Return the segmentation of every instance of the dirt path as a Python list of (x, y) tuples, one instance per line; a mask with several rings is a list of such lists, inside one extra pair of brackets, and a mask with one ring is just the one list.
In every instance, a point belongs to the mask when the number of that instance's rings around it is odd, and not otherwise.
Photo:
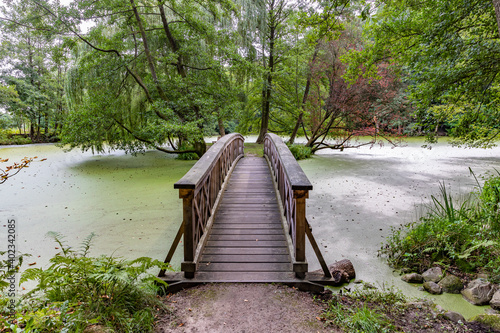
[(323, 321), (319, 319), (324, 309), (321, 301), (315, 300), (311, 295), (286, 286), (269, 284), (209, 284), (186, 290), (171, 296), (166, 300), (167, 304), (173, 308), (172, 316), (165, 319), (157, 325), (157, 332), (243, 332), (247, 333), (256, 332), (262, 333), (267, 332), (332, 332), (332, 328), (326, 328)]

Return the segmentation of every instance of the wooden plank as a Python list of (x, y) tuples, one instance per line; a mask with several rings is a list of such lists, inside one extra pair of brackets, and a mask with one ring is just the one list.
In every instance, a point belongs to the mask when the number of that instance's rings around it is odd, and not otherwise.
[(242, 234), (237, 235), (231, 234), (227, 234), (217, 235), (211, 234), (208, 240), (217, 241), (257, 241), (255, 240), (262, 241), (286, 241), (284, 234), (278, 235), (280, 234), (266, 234), (256, 235), (250, 234), (252, 235)]
[(211, 234), (212, 235), (257, 235), (255, 236), (262, 235), (284, 235), (284, 233), (282, 229), (267, 229), (263, 230), (259, 229), (227, 229), (222, 228), (218, 229), (212, 229)]
[(208, 271), (231, 272), (287, 272), (291, 270), (292, 266), (290, 263), (208, 263), (199, 265), (199, 271)]
[(285, 240), (281, 241), (255, 241), (257, 240), (249, 241), (213, 241), (209, 239), (206, 246), (209, 247), (287, 247), (288, 245)]
[(247, 224), (227, 223), (223, 224), (219, 223), (214, 223), (214, 224), (212, 228), (218, 229), (217, 228), (240, 229), (275, 229), (279, 228), (283, 229), (281, 225), (276, 223), (259, 223)]
[(271, 248), (273, 247), (264, 247), (260, 248), (256, 247), (251, 248), (247, 247), (225, 247), (221, 248), (213, 247), (206, 247), (204, 253), (205, 255), (214, 254), (224, 254), (231, 255), (235, 254), (244, 255), (278, 255), (289, 254), (288, 250), (287, 248), (279, 247)]
[(265, 262), (272, 263), (290, 263), (290, 255), (275, 255), (271, 254), (265, 255), (241, 255), (204, 255), (201, 260), (201, 263), (206, 263), (211, 262), (209, 263), (224, 262), (247, 262), (245, 263), (253, 262), (257, 262), (261, 263)]
[(196, 274), (195, 279), (199, 281), (208, 281), (231, 282), (272, 282), (293, 281), (297, 280), (292, 272), (225, 272), (217, 272), (201, 271)]

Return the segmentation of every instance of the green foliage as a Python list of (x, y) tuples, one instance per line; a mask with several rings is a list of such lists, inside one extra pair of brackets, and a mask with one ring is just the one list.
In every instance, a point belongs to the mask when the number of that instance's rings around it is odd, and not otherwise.
[(0, 128), (0, 145), (19, 145), (28, 144), (32, 143), (32, 141), (29, 137), (25, 137), (18, 135), (12, 135), (9, 131), (1, 130)]
[(346, 75), (353, 79), (361, 73), (372, 78), (375, 64), (380, 61), (390, 60), (393, 66), (408, 77), (412, 102), (418, 110), (416, 114), (419, 124), (419, 128), (429, 134), (431, 140), (434, 139), (436, 127), (442, 125), (444, 119), (434, 111), (441, 106), (448, 111), (445, 117), (451, 129), (448, 133), (455, 138), (454, 143), (474, 147), (490, 147), (499, 133), (498, 115), (500, 96), (500, 80), (498, 74), (500, 70), (500, 46), (499, 25), (492, 1), (422, 1), (418, 3), (410, 0), (383, 0), (376, 13), (368, 22), (365, 31), (368, 37), (374, 42), (363, 50), (349, 55), (350, 67)]
[(482, 203), (482, 207), (484, 211), (485, 216), (491, 229), (495, 232), (500, 234), (500, 212), (499, 208), (500, 200), (500, 173), (495, 177), (491, 177), (485, 181), (481, 191), (479, 197)]
[(169, 268), (167, 264), (144, 257), (132, 260), (119, 259), (108, 256), (90, 257), (89, 252), (94, 234), (89, 235), (77, 250), (67, 246), (59, 233), (48, 233), (61, 248), (61, 252), (50, 260), (51, 265), (48, 269), (34, 268), (27, 269), (22, 275), (21, 282), (35, 281), (38, 285), (24, 297), (24, 306), (19, 310), (16, 318), (18, 327), (24, 327), (25, 331), (48, 332), (58, 331), (71, 332), (82, 332), (87, 326), (99, 324), (120, 332), (147, 332), (152, 331), (155, 315), (164, 308), (161, 302), (157, 299), (156, 294), (160, 286), (165, 286), (164, 282), (150, 272), (155, 268)]
[(440, 262), (445, 265), (453, 265), (466, 272), (474, 272), (479, 269), (490, 272), (493, 280), (500, 280), (500, 248), (498, 222), (498, 186), (500, 182), (500, 176), (491, 176), (486, 181), (482, 191), (471, 193), (459, 206), (448, 192), (444, 184), (440, 184), (440, 197), (432, 196), (432, 202), (427, 208), (427, 214), (417, 221), (402, 225), (398, 228), (393, 228), (391, 234), (386, 240), (386, 244), (378, 251), (382, 254), (386, 255), (390, 265), (399, 268), (406, 267), (422, 271), (429, 267), (433, 262)]
[(332, 322), (337, 326), (349, 332), (362, 333), (374, 333), (389, 332), (391, 331), (385, 328), (386, 323), (381, 315), (373, 312), (365, 306), (359, 308), (353, 309), (341, 306), (340, 304), (330, 306), (327, 316), (332, 318)]
[(406, 300), (402, 293), (391, 289), (382, 290), (372, 289), (359, 289), (357, 288), (349, 292), (340, 294), (333, 298), (329, 303), (324, 317), (330, 322), (336, 326), (347, 332), (365, 333), (368, 332), (378, 333), (387, 332), (392, 332), (394, 327), (390, 320), (384, 313), (401, 311)]
[(287, 144), (288, 147), (295, 158), (296, 160), (300, 160), (310, 158), (312, 154), (312, 150), (311, 147), (306, 146), (299, 144)]
[[(181, 153), (177, 155), (176, 159), (183, 160), (196, 160), (199, 158), (197, 154), (193, 152), (187, 152), (185, 153)], [(189, 147), (186, 143), (184, 143), (178, 148), (181, 150), (190, 150), (194, 149), (193, 147)]]

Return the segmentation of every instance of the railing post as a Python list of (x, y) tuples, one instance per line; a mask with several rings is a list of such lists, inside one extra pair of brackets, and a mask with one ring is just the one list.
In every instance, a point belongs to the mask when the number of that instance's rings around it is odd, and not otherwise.
[(304, 278), (308, 270), (308, 265), (306, 261), (305, 249), (306, 245), (305, 235), (306, 233), (306, 211), (305, 213), (306, 205), (306, 198), (308, 198), (308, 190), (294, 190), (293, 193), (295, 203), (295, 261), (293, 267), (295, 274), (298, 278)]
[(193, 278), (196, 270), (196, 264), (194, 261), (194, 236), (193, 213), (193, 207), (194, 189), (179, 189), (179, 198), (183, 198), (183, 212), (184, 234), (184, 262), (181, 263), (181, 270), (184, 271), (185, 278)]

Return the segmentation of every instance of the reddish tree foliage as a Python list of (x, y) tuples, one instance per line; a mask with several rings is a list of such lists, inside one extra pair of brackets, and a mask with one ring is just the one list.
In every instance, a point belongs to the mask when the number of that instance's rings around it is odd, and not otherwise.
[[(340, 60), (343, 54), (359, 45), (359, 39), (352, 33), (345, 30), (338, 39), (322, 43), (322, 54), (312, 66), (312, 88), (308, 100), (308, 114), (303, 125), (303, 129), (308, 139), (307, 145), (314, 151), (327, 148), (340, 149), (375, 143), (379, 138), (385, 138), (389, 140), (388, 135), (402, 135), (402, 125), (408, 120), (409, 107), (404, 96), (404, 90), (402, 82), (390, 69), (388, 65), (381, 65), (378, 69), (379, 79), (367, 79), (360, 76), (355, 83), (350, 84), (342, 77), (345, 71), (346, 65)], [(351, 143), (354, 136), (371, 136), (371, 141), (360, 143)]]

